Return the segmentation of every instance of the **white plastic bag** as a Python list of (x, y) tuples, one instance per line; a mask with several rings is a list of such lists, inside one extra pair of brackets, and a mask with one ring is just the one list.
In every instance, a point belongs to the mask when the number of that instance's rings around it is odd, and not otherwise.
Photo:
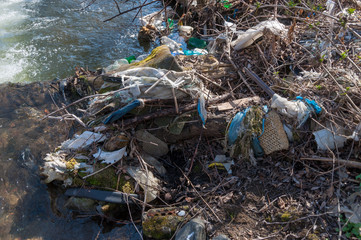
[(290, 101), (285, 98), (282, 97), (277, 94), (274, 94), (272, 98), (272, 102), (271, 107), (278, 110), (280, 113), (288, 117), (293, 118), (297, 118), (298, 126), (299, 127), (303, 124), (308, 117), (310, 113), (305, 103), (301, 101), (297, 100), (298, 101)]
[(243, 32), (239, 34), (237, 39), (236, 40), (231, 42), (231, 45), (235, 50), (239, 50), (247, 47), (251, 45), (256, 40), (264, 35), (264, 30), (267, 29), (271, 31), (274, 34), (281, 37), (286, 35), (287, 31), (284, 25), (277, 20), (268, 20), (263, 22), (262, 22), (257, 25), (256, 26), (249, 29), (245, 32)]

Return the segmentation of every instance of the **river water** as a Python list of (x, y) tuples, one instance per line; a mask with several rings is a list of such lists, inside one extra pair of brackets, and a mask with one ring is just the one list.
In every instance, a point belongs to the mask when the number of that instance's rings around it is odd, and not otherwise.
[[(95, 70), (96, 68), (110, 65), (114, 60), (133, 55), (145, 54), (137, 40), (137, 33), (140, 27), (138, 21), (132, 22), (137, 11), (132, 11), (106, 23), (102, 21), (118, 13), (113, 1), (99, 0), (89, 7), (87, 1), (78, 0), (0, 0), (0, 83), (12, 82), (11, 85), (0, 85), (0, 239), (130, 239), (129, 234), (133, 234), (132, 240), (138, 238), (131, 225), (119, 225), (115, 228), (110, 228), (92, 217), (74, 218), (70, 212), (63, 208), (64, 201), (55, 190), (41, 183), (38, 171), (45, 153), (49, 152), (66, 139), (71, 124), (47, 120), (40, 121), (41, 117), (55, 108), (44, 87), (45, 81), (57, 78), (64, 78), (74, 73), (75, 67), (80, 66)], [(132, 8), (143, 1), (117, 0), (121, 11)], [(139, 15), (145, 15), (160, 9), (161, 5), (157, 3), (144, 8)], [(33, 83), (26, 87), (15, 84), (20, 83)]]
[[(143, 53), (137, 41), (138, 21), (132, 22), (137, 11), (132, 11), (106, 23), (102, 21), (116, 14), (117, 10), (113, 1), (97, 0), (94, 4), (82, 11), (81, 9), (87, 6), (89, 1), (77, 0), (0, 0), (0, 82), (11, 81), (21, 82), (28, 81), (41, 81), (56, 78), (63, 78), (73, 73), (76, 66), (87, 66), (92, 69), (109, 65), (115, 60), (132, 55), (137, 55)], [(118, 1), (122, 11), (138, 5), (140, 1), (136, 0), (126, 1)], [(143, 8), (142, 14), (148, 14), (161, 5), (157, 4)]]

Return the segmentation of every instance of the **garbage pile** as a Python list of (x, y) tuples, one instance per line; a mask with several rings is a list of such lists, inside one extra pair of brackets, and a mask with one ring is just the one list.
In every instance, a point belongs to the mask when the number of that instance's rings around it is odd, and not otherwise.
[[(65, 195), (70, 197), (67, 205), (80, 212), (89, 210), (79, 206), (78, 201), (92, 201), (89, 205), (101, 214), (114, 216), (115, 208), (132, 205), (141, 209), (142, 229), (144, 236), (155, 239), (169, 239), (176, 233), (175, 239), (183, 239), (188, 224), (201, 237), (192, 239), (205, 239), (206, 235), (203, 231), (205, 223), (204, 219), (194, 219), (180, 229), (181, 224), (199, 214), (199, 208), (208, 208), (208, 221), (221, 221), (196, 189), (190, 196), (180, 194), (178, 185), (186, 183), (195, 189), (190, 178), (197, 179), (196, 175), (215, 171), (236, 185), (239, 179), (232, 173), (242, 161), (255, 167), (264, 159), (292, 159), (296, 161), (310, 160), (341, 164), (353, 168), (360, 168), (359, 144), (361, 111), (359, 54), (360, 31), (354, 23), (356, 14), (350, 12), (351, 5), (337, 12), (335, 2), (329, 1), (318, 9), (299, 5), (279, 4), (275, 17), (268, 14), (272, 7), (258, 2), (254, 5), (232, 1), (185, 1), (182, 16), (170, 7), (141, 18), (143, 25), (139, 37), (139, 41), (160, 41), (160, 46), (154, 48), (149, 56), (126, 57), (103, 69), (94, 72), (79, 70), (74, 77), (59, 81), (59, 87), (65, 100), (72, 101), (69, 105), (48, 115), (65, 120), (72, 120), (81, 126), (79, 133), (63, 143), (53, 152), (47, 154), (42, 171), (46, 184), (58, 180), (65, 188)], [(197, 155), (200, 142), (216, 139), (203, 156)], [(305, 24), (295, 19), (279, 18), (288, 15), (307, 16)], [(331, 38), (321, 34), (330, 27), (339, 32)], [(63, 113), (74, 106), (82, 106), (75, 114)], [(217, 15), (202, 14), (205, 8), (212, 9)], [(187, 142), (193, 143), (192, 149), (184, 149)], [(244, 24), (252, 15), (257, 17)], [(163, 204), (175, 205), (162, 209)], [(338, 16), (345, 24), (335, 21)], [(201, 202), (196, 204), (195, 197)]]

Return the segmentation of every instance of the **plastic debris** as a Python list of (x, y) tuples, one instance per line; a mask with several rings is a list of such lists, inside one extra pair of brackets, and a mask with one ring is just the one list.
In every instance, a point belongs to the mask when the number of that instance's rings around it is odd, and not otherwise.
[(72, 196), (76, 197), (93, 199), (95, 200), (107, 202), (121, 204), (133, 203), (135, 202), (131, 199), (134, 198), (138, 198), (140, 197), (136, 194), (128, 194), (120, 192), (105, 191), (92, 189), (76, 188), (70, 188), (66, 190), (65, 195), (68, 196)]
[(157, 198), (158, 193), (158, 189), (160, 189), (159, 183), (160, 183), (159, 179), (155, 178), (152, 172), (143, 170), (139, 168), (129, 166), (127, 169), (127, 173), (143, 188), (146, 195), (146, 202), (150, 202), (155, 199)]
[(121, 66), (130, 64), (129, 63), (129, 61), (128, 60), (123, 58), (123, 59), (116, 60), (115, 62), (104, 69), (106, 73), (107, 72), (110, 72), (115, 70), (119, 68)]
[(188, 41), (188, 48), (191, 49), (198, 48), (203, 49), (207, 47), (207, 42), (203, 40), (193, 37), (191, 37)]
[(288, 117), (292, 118), (296, 118), (298, 122), (298, 127), (302, 126), (303, 123), (308, 119), (310, 111), (309, 110), (306, 105), (303, 101), (290, 101), (285, 98), (282, 97), (277, 94), (274, 94), (272, 98), (272, 102), (271, 107), (278, 110), (280, 113)]
[(114, 112), (103, 121), (104, 124), (108, 124), (113, 122), (119, 119), (132, 110), (137, 107), (142, 105), (143, 104), (144, 106), (144, 102), (142, 100), (138, 99), (136, 100), (135, 100), (129, 104)]
[(335, 134), (327, 129), (323, 129), (313, 133), (314, 137), (315, 135), (315, 141), (316, 139), (318, 149), (323, 151), (336, 149), (337, 148), (342, 148), (347, 139), (347, 138)]
[(66, 169), (67, 171), (65, 158), (66, 154), (63, 152), (57, 151), (59, 152), (52, 153), (48, 153), (44, 159), (47, 162), (45, 162), (43, 167), (41, 170), (41, 175), (45, 176), (47, 178), (43, 181), (46, 183), (49, 183), (55, 180), (57, 180), (64, 181), (67, 177), (65, 173)]
[(176, 42), (177, 41), (173, 40), (166, 36), (162, 36), (160, 40), (162, 45), (167, 45), (172, 53), (175, 52), (177, 52), (181, 50), (181, 44)]
[(103, 161), (101, 163), (112, 164), (120, 160), (124, 156), (126, 156), (126, 147), (124, 147), (119, 150), (111, 152), (106, 152), (99, 149), (97, 153), (93, 154), (93, 157), (98, 159)]
[[(111, 76), (125, 79), (121, 82), (126, 89), (120, 91), (115, 97), (120, 98), (123, 102), (127, 103), (131, 100), (142, 98), (173, 99), (174, 97), (171, 88), (175, 88), (176, 89), (181, 87), (187, 85), (186, 91), (190, 92), (195, 89), (198, 93), (198, 86), (191, 86), (196, 84), (193, 80), (191, 75), (187, 73), (152, 68), (150, 67), (141, 67), (115, 73)], [(176, 96), (180, 98), (186, 96), (185, 93), (176, 90)]]
[(276, 151), (285, 150), (289, 148), (289, 145), (288, 138), (286, 134), (282, 123), (279, 116), (276, 112), (277, 111), (270, 111), (266, 116), (264, 124), (264, 130), (262, 134), (259, 138), (260, 145), (262, 148), (265, 154), (270, 154)]
[(285, 98), (282, 97), (277, 94), (274, 94), (272, 98), (272, 102), (271, 107), (278, 110), (280, 113), (288, 117), (297, 119), (298, 124), (297, 128), (301, 127), (312, 114), (313, 112), (316, 116), (322, 112), (322, 108), (316, 103), (316, 101), (301, 97), (301, 96), (296, 97), (296, 101), (290, 101)]
[(239, 133), (242, 127), (242, 124), (243, 120), (250, 108), (248, 108), (238, 113), (237, 113), (233, 119), (230, 125), (228, 132), (228, 143), (229, 145), (233, 145), (237, 139), (239, 135)]
[(187, 56), (196, 55), (204, 55), (208, 54), (208, 51), (204, 49), (196, 48), (192, 50), (186, 50), (182, 51), (184, 52), (184, 55), (189, 55)]
[(88, 148), (91, 145), (96, 142), (100, 142), (105, 140), (106, 138), (103, 134), (91, 132), (89, 131), (85, 131), (80, 135), (76, 135), (75, 138), (68, 140), (62, 143), (61, 148), (63, 149), (76, 150)]
[(205, 101), (204, 96), (205, 95), (201, 94), (198, 101), (198, 112), (203, 124), (203, 126), (205, 126), (207, 118), (207, 112), (205, 106)]
[(287, 32), (286, 27), (281, 23), (277, 20), (268, 20), (263, 22), (262, 22), (257, 25), (254, 27), (249, 29), (245, 32), (239, 33), (238, 38), (234, 41), (231, 42), (231, 46), (236, 50), (239, 50), (247, 47), (251, 45), (255, 41), (259, 38), (262, 37), (266, 29), (271, 31), (274, 34), (280, 36), (284, 36)]
[(183, 26), (178, 26), (179, 34), (181, 36), (186, 38), (187, 39), (191, 37), (193, 29), (194, 28), (190, 26), (186, 26), (182, 25)]
[(128, 61), (129, 65), (132, 61), (136, 60), (136, 57), (132, 55), (133, 56), (131, 56), (124, 58)]
[(316, 101), (301, 97), (302, 96), (298, 96), (297, 95), (296, 100), (301, 100), (306, 102), (307, 105), (311, 107), (313, 111), (315, 111), (316, 114), (320, 114), (322, 110), (322, 109), (316, 102)]
[(177, 233), (175, 237), (175, 240), (206, 240), (206, 233), (205, 220), (197, 217), (193, 219), (184, 225)]
[[(158, 31), (162, 31), (166, 29), (165, 20), (170, 18), (174, 15), (174, 11), (171, 7), (167, 7), (166, 10), (161, 12), (157, 11), (153, 13), (147, 15), (143, 17), (139, 18), (142, 25), (144, 26), (150, 24), (154, 25)], [(167, 13), (167, 15), (164, 14)]]
[(231, 169), (232, 165), (234, 165), (234, 161), (230, 158), (225, 156), (226, 155), (216, 155), (214, 161), (208, 165), (208, 168), (216, 167), (217, 168), (226, 170), (229, 173), (227, 174), (232, 174), (232, 170)]

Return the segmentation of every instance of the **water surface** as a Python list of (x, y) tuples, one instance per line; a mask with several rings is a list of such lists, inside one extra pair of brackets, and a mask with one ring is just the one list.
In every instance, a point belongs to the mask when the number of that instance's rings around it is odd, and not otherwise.
[[(137, 33), (139, 29), (139, 21), (132, 21), (137, 11), (130, 12), (106, 23), (102, 21), (118, 13), (113, 1), (103, 1), (99, 0), (84, 10), (80, 10), (88, 5), (88, 2), (76, 0), (0, 0), (0, 82), (13, 81), (11, 82), (38, 81), (49, 80), (57, 77), (63, 78), (73, 73), (76, 66), (88, 67), (94, 69), (110, 65), (114, 60), (126, 57), (130, 55), (139, 55), (143, 52), (137, 41)], [(118, 1), (122, 11), (139, 5), (139, 1)], [(161, 6), (157, 3), (150, 6), (144, 7), (139, 16), (151, 13)]]

